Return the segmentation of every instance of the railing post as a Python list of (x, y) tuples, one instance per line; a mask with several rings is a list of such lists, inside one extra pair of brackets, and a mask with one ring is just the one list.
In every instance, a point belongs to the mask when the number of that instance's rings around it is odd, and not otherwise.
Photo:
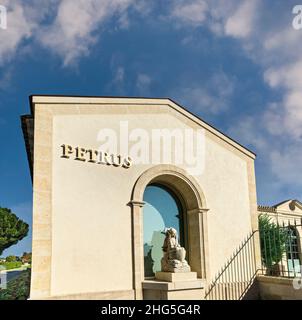
[[(214, 279), (214, 280), (209, 287), (204, 298), (209, 299), (213, 298), (217, 300), (217, 290), (218, 292), (218, 299), (222, 298), (226, 300), (232, 299), (233, 300), (242, 298), (250, 286), (256, 274), (256, 269), (254, 268), (257, 264), (252, 264), (250, 255), (256, 251), (252, 250), (251, 252), (251, 244), (254, 249), (254, 240), (255, 236), (259, 232), (253, 232), (245, 239), (238, 249), (234, 253), (228, 261), (223, 268)], [(238, 296), (237, 293), (237, 279), (238, 281)], [(222, 292), (222, 296), (220, 296), (220, 287)]]
[(260, 233), (258, 230), (254, 230), (253, 242), (254, 250), (255, 268), (256, 272), (257, 272), (262, 269), (262, 259), (261, 255), (260, 238)]
[[(277, 224), (277, 229), (272, 229), (272, 232), (263, 229), (254, 231), (248, 236), (230, 258), (212, 282), (207, 291), (205, 297), (207, 299), (223, 299), (227, 300), (234, 299), (242, 299), (252, 284), (258, 271), (262, 269), (262, 263), (260, 237), (262, 240), (264, 259), (267, 270), (269, 270), (271, 264), (276, 262), (276, 256), (278, 259), (281, 243), (284, 243), (284, 230), (296, 230), (297, 226), (296, 222), (292, 226), (289, 221), (288, 226)], [(295, 267), (295, 258), (302, 253), (296, 242), (296, 234), (292, 232), (287, 232), (286, 238), (288, 259), (290, 259), (293, 266), (293, 270), (291, 276), (296, 276), (297, 274)], [(280, 234), (280, 227), (282, 230), (282, 240)], [(238, 297), (237, 294), (237, 279), (238, 281)], [(220, 296), (220, 288), (222, 292)]]

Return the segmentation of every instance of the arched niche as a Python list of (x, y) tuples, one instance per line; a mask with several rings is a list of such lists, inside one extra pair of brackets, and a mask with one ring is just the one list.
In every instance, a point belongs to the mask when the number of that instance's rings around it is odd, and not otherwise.
[(175, 192), (181, 201), (186, 214), (187, 224), (188, 253), (189, 261), (192, 271), (196, 271), (199, 278), (208, 279), (209, 275), (208, 261), (207, 212), (206, 198), (200, 186), (194, 177), (190, 175), (184, 170), (172, 165), (158, 165), (149, 169), (142, 173), (135, 183), (132, 194), (132, 198), (130, 202), (132, 209), (133, 259), (133, 281), (136, 294), (136, 299), (142, 299), (142, 283), (144, 280), (144, 264), (143, 241), (143, 208), (144, 204), (143, 200), (144, 192), (147, 186), (151, 184), (158, 184), (166, 186)]

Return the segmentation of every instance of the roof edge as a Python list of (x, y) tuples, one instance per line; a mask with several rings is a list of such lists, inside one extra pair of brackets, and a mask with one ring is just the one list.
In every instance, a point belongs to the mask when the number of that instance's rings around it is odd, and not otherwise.
[(28, 129), (26, 121), (28, 119), (32, 119), (32, 116), (30, 115), (21, 115), (20, 118), (22, 131), (24, 139), (27, 157), (28, 163), (30, 170), (31, 179), (33, 182), (33, 168), (32, 157), (30, 148), (29, 139)]
[[(44, 95), (34, 94), (29, 96), (29, 100), (30, 104), (31, 114), (34, 115), (34, 105), (37, 103), (47, 103), (51, 104), (66, 103), (66, 104), (71, 103), (88, 104), (105, 103), (104, 99), (105, 100), (110, 99), (115, 100), (116, 103), (125, 103), (125, 101), (121, 101), (127, 99), (131, 104), (131, 100), (136, 103), (155, 104), (168, 104), (173, 108), (182, 113), (212, 133), (237, 149), (254, 160), (255, 160), (257, 154), (252, 151), (227, 135), (207, 122), (202, 119), (172, 99), (168, 98), (141, 97), (137, 97), (107, 96), (93, 96), (71, 95)], [(65, 101), (61, 101), (63, 97)], [(87, 101), (88, 98), (91, 101)], [(177, 110), (178, 108), (181, 110)]]

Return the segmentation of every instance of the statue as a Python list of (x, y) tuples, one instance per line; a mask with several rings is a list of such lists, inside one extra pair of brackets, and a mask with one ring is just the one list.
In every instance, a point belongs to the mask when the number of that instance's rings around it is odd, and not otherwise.
[(163, 246), (164, 257), (161, 260), (161, 268), (162, 272), (174, 272), (172, 273), (181, 272), (190, 272), (191, 268), (190, 267), (185, 259), (186, 255), (186, 250), (179, 245), (177, 238), (177, 231), (173, 228), (167, 228), (165, 234), (165, 238)]

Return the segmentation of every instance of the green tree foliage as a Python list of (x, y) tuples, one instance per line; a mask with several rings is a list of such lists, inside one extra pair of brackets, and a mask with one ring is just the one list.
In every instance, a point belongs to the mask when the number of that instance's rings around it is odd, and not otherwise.
[(286, 229), (281, 227), (277, 224), (271, 221), (271, 219), (267, 214), (263, 214), (259, 216), (259, 227), (261, 247), (261, 254), (263, 263), (266, 267), (270, 269), (281, 261), (286, 251), (287, 235)]
[(30, 253), (24, 252), (21, 258), (21, 261), (24, 263), (31, 263), (32, 254)]
[(17, 277), (8, 282), (7, 287), (7, 289), (4, 289), (0, 290), (0, 300), (24, 300), (28, 299), (30, 290), (30, 271), (29, 269), (19, 273), (21, 274)]
[(17, 257), (13, 255), (8, 256), (6, 258), (6, 262), (13, 262), (17, 261)]
[(6, 270), (16, 269), (21, 267), (22, 266), (22, 262), (18, 261), (14, 261), (12, 262), (8, 262), (0, 263), (1, 266), (5, 267)]
[(29, 228), (28, 224), (23, 221), (17, 217), (14, 213), (12, 213), (10, 209), (0, 207), (0, 256), (4, 250), (12, 245), (16, 244), (19, 240), (23, 239), (28, 233)]

